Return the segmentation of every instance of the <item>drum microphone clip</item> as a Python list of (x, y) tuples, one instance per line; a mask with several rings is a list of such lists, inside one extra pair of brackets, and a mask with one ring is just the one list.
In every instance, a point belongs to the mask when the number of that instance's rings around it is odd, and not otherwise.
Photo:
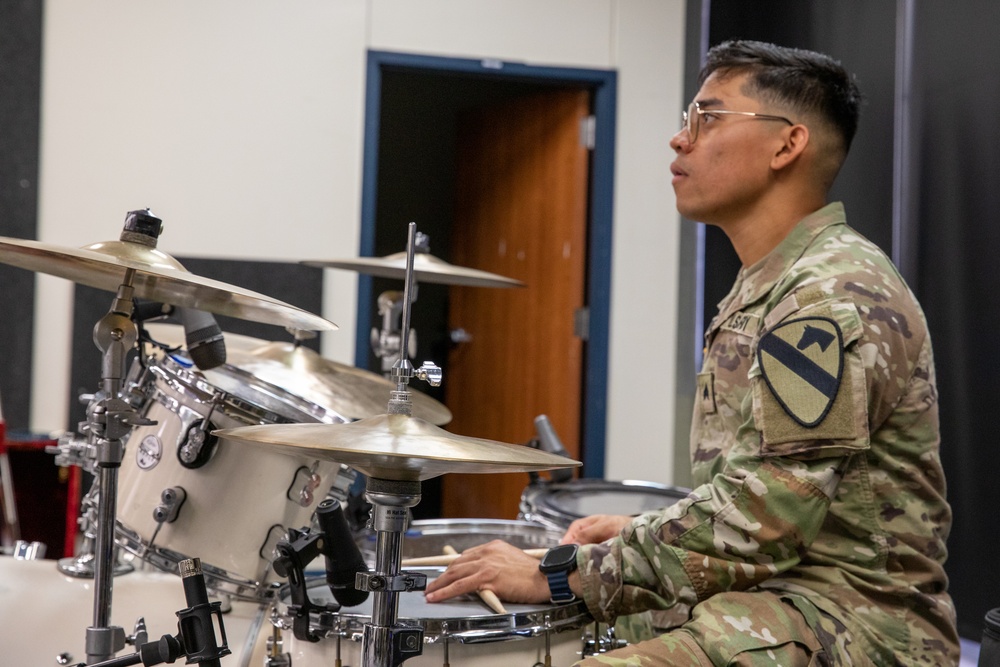
[[(293, 617), (293, 632), (296, 638), (303, 641), (318, 642), (319, 638), (309, 628), (309, 616), (311, 611), (335, 613), (342, 605), (348, 607), (360, 605), (368, 598), (369, 592), (356, 587), (357, 575), (367, 575), (369, 570), (356, 544), (339, 501), (328, 497), (320, 503), (315, 513), (321, 531), (314, 532), (307, 528), (299, 530), (289, 529), (287, 538), (280, 540), (275, 549), (277, 556), (271, 565), (278, 575), (288, 578), (292, 604), (288, 608)], [(321, 554), (325, 557), (326, 581), (337, 603), (318, 605), (310, 600), (304, 574), (305, 566)]]
[(291, 603), (287, 608), (292, 617), (292, 631), (297, 640), (314, 643), (319, 642), (320, 638), (310, 630), (310, 612), (323, 612), (334, 613), (340, 610), (340, 605), (336, 603), (317, 605), (309, 599), (304, 571), (306, 565), (323, 553), (324, 537), (322, 533), (311, 531), (308, 527), (300, 530), (289, 529), (287, 536), (279, 540), (275, 548), (276, 556), (271, 565), (276, 574), (288, 579)]

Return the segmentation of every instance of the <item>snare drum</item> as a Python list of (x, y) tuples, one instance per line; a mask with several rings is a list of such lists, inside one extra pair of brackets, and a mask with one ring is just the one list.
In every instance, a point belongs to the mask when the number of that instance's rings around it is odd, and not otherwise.
[(687, 496), (688, 490), (644, 481), (611, 481), (588, 479), (578, 479), (563, 483), (537, 483), (529, 485), (521, 495), (519, 518), (563, 532), (577, 519), (596, 514), (625, 515), (636, 515), (672, 505)]
[[(477, 598), (460, 597), (441, 603), (428, 603), (421, 592), (399, 593), (398, 619), (401, 624), (422, 628), (424, 635), (423, 654), (406, 660), (407, 667), (438, 667), (449, 664), (482, 667), (505, 667), (540, 664), (567, 666), (580, 659), (583, 649), (584, 627), (591, 620), (582, 601), (559, 605), (530, 605), (505, 603), (508, 614), (494, 614)], [(322, 639), (317, 644), (296, 639), (292, 633), (293, 618), (287, 611), (290, 596), (284, 593), (271, 620), (282, 633), (282, 653), (287, 653), (295, 667), (322, 667), (340, 663), (347, 667), (364, 667), (361, 663), (364, 625), (370, 622), (373, 602), (372, 595), (361, 605), (331, 613), (314, 614), (310, 620), (310, 629)], [(317, 604), (334, 602), (329, 589), (322, 580), (309, 584), (309, 599)], [(546, 652), (551, 656), (551, 663), (546, 661)]]
[(268, 595), (265, 583), (274, 546), (287, 529), (309, 525), (312, 512), (329, 490), (343, 501), (356, 474), (347, 467), (310, 458), (277, 454), (220, 440), (210, 434), (216, 429), (268, 423), (345, 421), (336, 414), (225, 364), (209, 371), (197, 371), (186, 366), (183, 359), (165, 356), (134, 365), (125, 392), (143, 417), (157, 423), (137, 426), (128, 437), (119, 479), (117, 540), (124, 548), (162, 570), (176, 573), (179, 561), (192, 557), (201, 558), (209, 587), (248, 600)]

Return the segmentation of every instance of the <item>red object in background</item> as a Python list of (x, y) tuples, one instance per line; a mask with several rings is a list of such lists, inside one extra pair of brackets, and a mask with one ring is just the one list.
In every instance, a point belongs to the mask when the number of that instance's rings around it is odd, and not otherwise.
[[(45, 452), (45, 447), (58, 444), (56, 440), (29, 435), (7, 438), (4, 421), (0, 420), (0, 452), (6, 452), (10, 463), (21, 539), (27, 541), (37, 541), (46, 544), (46, 557), (52, 559), (74, 555), (81, 482), (81, 469), (76, 466), (60, 467), (55, 464), (54, 456)], [(7, 527), (4, 522), (3, 528), (6, 533)]]

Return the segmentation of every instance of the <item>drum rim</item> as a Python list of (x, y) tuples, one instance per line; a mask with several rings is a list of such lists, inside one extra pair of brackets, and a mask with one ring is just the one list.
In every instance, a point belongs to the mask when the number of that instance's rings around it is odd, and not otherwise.
[[(147, 369), (174, 391), (183, 396), (189, 396), (200, 404), (210, 406), (218, 395), (224, 404), (242, 414), (242, 418), (227, 411), (235, 420), (251, 424), (263, 422), (272, 423), (296, 423), (310, 420), (323, 423), (341, 423), (347, 420), (334, 411), (299, 395), (257, 377), (229, 364), (224, 364), (211, 371), (233, 380), (234, 384), (227, 388), (220, 386), (203, 373), (183, 364), (172, 353), (162, 357), (148, 356), (145, 362)], [(292, 416), (276, 411), (273, 407), (253, 400), (259, 398), (278, 402), (296, 415)], [(231, 387), (253, 390), (244, 394), (236, 393)], [(153, 387), (162, 393), (153, 380)], [(137, 381), (137, 386), (144, 386)]]
[[(317, 422), (324, 423), (342, 423), (348, 421), (342, 415), (307, 398), (265, 380), (236, 366), (227, 363), (211, 370), (224, 375), (229, 372), (239, 388), (244, 388), (241, 383), (245, 383), (260, 395), (271, 397)], [(214, 386), (228, 397), (233, 397), (241, 403), (248, 403), (253, 406), (252, 398), (239, 395), (231, 390), (218, 387), (205, 375), (205, 380)], [(296, 423), (302, 420), (277, 413), (285, 422)], [(272, 413), (276, 412), (269, 408), (265, 408)], [(289, 401), (286, 397), (293, 399)]]
[(586, 516), (555, 505), (554, 500), (573, 494), (590, 491), (602, 491), (614, 493), (633, 493), (637, 491), (653, 491), (656, 495), (666, 498), (673, 498), (674, 502), (663, 506), (669, 506), (685, 498), (690, 493), (690, 489), (641, 480), (624, 480), (620, 481), (584, 478), (565, 482), (538, 482), (530, 484), (522, 493), (520, 505), (521, 516), (528, 521), (565, 528), (573, 521)]
[[(280, 589), (278, 582), (270, 583), (248, 579), (203, 561), (202, 568), (207, 587), (216, 592), (228, 595), (241, 600), (256, 602), (266, 602), (274, 599)], [(135, 531), (116, 520), (115, 540), (118, 545), (141, 560), (166, 573), (179, 575), (179, 562), (192, 557), (170, 549), (151, 544)]]
[[(520, 519), (500, 519), (486, 518), (482, 519), (466, 518), (442, 518), (440, 519), (421, 519), (410, 522), (407, 531), (421, 529), (422, 534), (437, 534), (432, 530), (436, 525), (442, 528), (459, 527), (485, 528), (483, 530), (476, 530), (472, 532), (490, 532), (486, 528), (504, 526), (511, 528), (546, 529), (544, 526)], [(447, 532), (443, 530), (439, 532)]]

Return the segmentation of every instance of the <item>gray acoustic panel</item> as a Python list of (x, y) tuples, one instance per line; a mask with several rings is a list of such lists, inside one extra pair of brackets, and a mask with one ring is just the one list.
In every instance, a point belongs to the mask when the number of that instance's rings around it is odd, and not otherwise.
[[(42, 2), (2, 2), (0, 6), (0, 235), (21, 238), (36, 238), (37, 216)], [(3, 324), (0, 328), (0, 399), (9, 431), (27, 429), (30, 411), (34, 286), (33, 273), (3, 265), (0, 269), (0, 310), (3, 314)]]

